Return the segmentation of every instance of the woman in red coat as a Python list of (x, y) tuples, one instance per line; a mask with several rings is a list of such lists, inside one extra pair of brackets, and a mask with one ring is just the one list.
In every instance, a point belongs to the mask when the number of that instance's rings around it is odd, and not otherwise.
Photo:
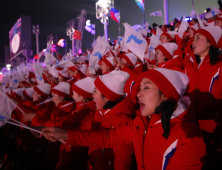
[(187, 94), (190, 98), (195, 107), (199, 124), (204, 133), (204, 139), (207, 147), (206, 149), (207, 155), (208, 153), (207, 164), (208, 168), (213, 169), (222, 169), (221, 158), (222, 160), (222, 109), (221, 105), (222, 95), (222, 81), (219, 76), (222, 75), (222, 58), (218, 48), (216, 48), (219, 40), (221, 36), (221, 29), (217, 26), (208, 26), (204, 28), (197, 31), (194, 37), (193, 46), (193, 51), (194, 55), (189, 56), (189, 61), (184, 67), (184, 71), (190, 79), (189, 86), (187, 90)]
[[(98, 77), (95, 81), (95, 87), (96, 85), (95, 91), (93, 95), (93, 99), (96, 104), (96, 108), (97, 112), (95, 113), (93, 126), (92, 130), (98, 131), (110, 129), (114, 128), (127, 122), (133, 120), (132, 116), (132, 111), (133, 111), (132, 107), (133, 105), (132, 101), (128, 98), (123, 99), (124, 95), (123, 91), (125, 83), (129, 76), (127, 73), (120, 71), (113, 71), (109, 73)], [(125, 144), (114, 145), (112, 149), (104, 147), (103, 148), (95, 147), (90, 147), (89, 152), (89, 159), (88, 168), (94, 170), (92, 169), (101, 170), (107, 170), (112, 169), (121, 170), (130, 169), (132, 161), (133, 151), (133, 147), (132, 142)]]
[(65, 131), (55, 128), (47, 128), (43, 130), (45, 136), (55, 140), (62, 139), (66, 139), (70, 145), (76, 145), (102, 147), (112, 147), (118, 144), (127, 144), (133, 141), (135, 154), (137, 162), (137, 166), (139, 170), (150, 169), (161, 170), (165, 170), (169, 169), (174, 170), (182, 169), (197, 170), (202, 168), (205, 154), (205, 146), (200, 128), (198, 126), (195, 121), (194, 114), (188, 107), (190, 99), (181, 97), (184, 94), (189, 81), (188, 77), (184, 73), (161, 68), (156, 69), (150, 70), (142, 74), (142, 80), (140, 86), (140, 91), (138, 95), (140, 106), (140, 111), (134, 121), (121, 126), (115, 127), (108, 131), (94, 132), (96, 131), (79, 131), (73, 130)]

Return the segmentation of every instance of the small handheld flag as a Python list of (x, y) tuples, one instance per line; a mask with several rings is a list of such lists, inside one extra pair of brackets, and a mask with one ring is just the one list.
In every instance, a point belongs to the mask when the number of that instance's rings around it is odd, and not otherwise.
[(145, 9), (144, 8), (144, 0), (135, 0), (135, 1), (142, 11), (143, 13)]
[(88, 21), (87, 19), (85, 29), (92, 34), (95, 35), (95, 24), (91, 24), (89, 19)]
[(156, 11), (151, 13), (150, 16), (157, 16), (162, 17), (162, 11), (160, 10), (161, 11)]
[(81, 40), (81, 32), (80, 32), (77, 30), (76, 29), (73, 35), (73, 38), (79, 40)]
[(115, 21), (118, 23), (120, 23), (120, 11), (114, 8), (111, 8), (110, 12), (111, 16), (110, 17)]

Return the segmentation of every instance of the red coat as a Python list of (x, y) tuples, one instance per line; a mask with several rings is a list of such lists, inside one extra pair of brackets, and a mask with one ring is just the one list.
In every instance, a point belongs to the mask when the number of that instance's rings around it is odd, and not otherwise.
[[(89, 151), (89, 157), (90, 161), (89, 165), (89, 169), (104, 170), (104, 169), (108, 170), (111, 169), (120, 170), (130, 169), (131, 161), (132, 163), (133, 148), (132, 141), (131, 143), (122, 145), (122, 144), (118, 145), (114, 145), (112, 149), (109, 149), (109, 147), (100, 148), (98, 147), (91, 147)], [(131, 107), (133, 103), (132, 102), (129, 98), (125, 98), (125, 99), (114, 107), (115, 108), (99, 111), (97, 111), (94, 118), (95, 122), (93, 128), (98, 130), (95, 132), (107, 129), (111, 129), (123, 124), (129, 121), (132, 121), (132, 109)], [(74, 133), (74, 135), (69, 137), (69, 143), (75, 146), (76, 145), (81, 145), (85, 138), (82, 136), (77, 134), (77, 137)], [(98, 128), (95, 127), (98, 125)]]
[[(186, 110), (186, 106), (183, 104), (179, 104), (176, 111), (173, 114), (175, 117), (171, 119), (171, 126), (170, 133), (168, 139), (167, 139), (162, 136), (163, 132), (162, 124), (160, 118), (161, 115), (152, 115), (150, 120), (138, 113), (138, 116), (132, 121), (127, 124), (121, 126), (115, 127), (109, 131), (98, 132), (88, 131), (74, 131), (70, 130), (68, 133), (68, 142), (71, 144), (80, 144), (84, 146), (107, 147), (112, 147), (119, 144), (128, 144), (133, 142), (137, 163), (138, 170), (145, 170), (143, 169), (152, 170), (168, 170), (166, 169), (175, 170), (181, 170), (185, 169), (200, 170), (203, 164), (202, 160), (205, 156), (205, 145), (203, 140), (202, 133), (200, 129), (193, 119), (190, 119), (191, 112)], [(81, 138), (81, 142), (77, 141)]]
[(198, 120), (199, 120), (200, 126), (205, 131), (213, 133), (217, 126), (221, 127), (222, 123), (222, 106), (221, 108), (222, 102), (221, 103), (222, 95), (222, 79), (220, 79), (220, 75), (222, 75), (222, 60), (218, 61), (214, 66), (211, 65), (209, 56), (206, 56), (198, 70), (198, 65), (194, 56), (191, 56), (189, 62), (185, 67), (184, 71), (185, 73), (189, 78), (189, 86), (187, 89), (187, 94), (190, 98), (192, 102), (195, 106)]

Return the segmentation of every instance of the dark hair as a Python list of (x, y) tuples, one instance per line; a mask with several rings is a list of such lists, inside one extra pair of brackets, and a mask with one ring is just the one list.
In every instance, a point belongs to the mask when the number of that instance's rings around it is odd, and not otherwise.
[[(110, 101), (110, 100), (106, 102), (106, 103), (103, 107), (103, 109), (112, 109), (114, 107), (125, 98), (123, 97), (116, 102)], [(102, 97), (104, 98), (105, 97), (101, 92)]]
[[(219, 48), (217, 48), (212, 45), (211, 45), (209, 49), (210, 62), (212, 66), (215, 65), (218, 60), (218, 59), (221, 54), (221, 50), (220, 52)], [(198, 64), (199, 64), (201, 60), (200, 61), (200, 56), (196, 55), (195, 56), (196, 60)], [(209, 43), (209, 40), (208, 41)]]
[[(175, 99), (171, 98), (170, 98), (165, 101), (161, 102), (159, 106), (157, 106), (155, 110), (155, 114), (161, 114), (161, 118), (163, 130), (164, 130), (163, 137), (165, 137), (167, 140), (170, 132), (170, 123), (171, 115), (172, 117), (174, 110), (175, 112), (175, 108), (177, 105), (177, 101)], [(160, 95), (163, 94), (159, 89), (159, 93)]]

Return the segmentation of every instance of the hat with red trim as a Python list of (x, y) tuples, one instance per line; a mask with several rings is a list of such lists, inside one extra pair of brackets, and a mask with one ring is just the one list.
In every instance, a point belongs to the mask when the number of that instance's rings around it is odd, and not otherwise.
[(51, 86), (47, 83), (43, 83), (45, 84), (37, 85), (32, 89), (35, 91), (43, 97), (48, 97), (50, 93), (51, 89)]
[(60, 83), (52, 88), (51, 93), (54, 93), (64, 97), (68, 98), (72, 97), (70, 95), (71, 93), (70, 88), (70, 84), (65, 82), (60, 82)]
[(95, 87), (94, 83), (95, 79), (90, 77), (86, 77), (86, 78), (79, 80), (72, 85), (72, 90), (78, 94), (86, 98), (91, 99), (93, 98), (92, 95), (94, 92)]
[(129, 74), (123, 71), (118, 70), (118, 71), (115, 70), (107, 74), (101, 75), (103, 76), (98, 76), (94, 83), (95, 83), (96, 88), (109, 100), (115, 102), (116, 102), (122, 98), (124, 94), (124, 90), (125, 84), (129, 77)]
[(155, 50), (159, 49), (169, 61), (171, 58), (172, 60), (174, 52), (178, 49), (178, 45), (175, 43), (165, 43), (158, 45)]
[(185, 92), (189, 82), (189, 80), (188, 76), (183, 73), (179, 72), (180, 71), (175, 71), (163, 68), (158, 68), (149, 70), (148, 71), (141, 74), (141, 78), (147, 78), (151, 80), (161, 91), (167, 98), (174, 98), (177, 102), (180, 98)]

